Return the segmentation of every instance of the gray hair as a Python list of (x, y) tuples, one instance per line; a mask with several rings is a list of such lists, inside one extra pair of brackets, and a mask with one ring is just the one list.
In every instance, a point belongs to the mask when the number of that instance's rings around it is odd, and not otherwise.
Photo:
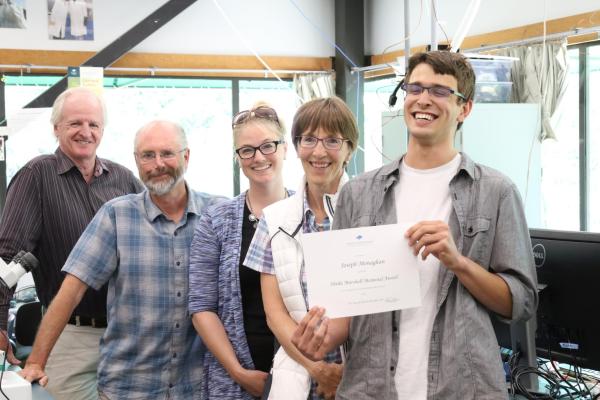
[(62, 114), (65, 100), (70, 96), (76, 93), (85, 93), (96, 99), (100, 105), (102, 110), (103, 126), (106, 126), (107, 120), (107, 116), (106, 105), (102, 96), (98, 95), (95, 91), (85, 87), (76, 87), (74, 88), (70, 88), (65, 91), (59, 95), (56, 99), (53, 104), (51, 116), (50, 120), (53, 125), (57, 125), (61, 120), (63, 116)]
[(175, 130), (177, 134), (179, 143), (180, 143), (182, 149), (186, 148), (188, 147), (187, 136), (185, 131), (181, 125), (175, 122), (166, 120), (153, 120), (143, 125), (136, 133), (134, 140), (134, 147), (137, 152), (138, 140), (139, 136), (144, 132), (149, 129), (157, 125), (163, 125), (163, 124), (172, 126)]

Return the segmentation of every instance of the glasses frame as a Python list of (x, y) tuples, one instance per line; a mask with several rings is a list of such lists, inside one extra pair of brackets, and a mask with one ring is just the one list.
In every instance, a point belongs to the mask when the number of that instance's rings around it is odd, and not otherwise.
[[(400, 87), (407, 95), (419, 96), (426, 90), (432, 96), (438, 98), (449, 98), (452, 94), (456, 96), (464, 101), (468, 101), (467, 100), (466, 96), (459, 92), (451, 88), (444, 86), (440, 85), (426, 86), (416, 83), (409, 83), (403, 82)], [(409, 93), (409, 87), (420, 88), (419, 93)], [(442, 92), (436, 92), (436, 90), (442, 90)]]
[[(339, 151), (343, 146), (344, 142), (348, 142), (351, 140), (347, 139), (334, 137), (319, 138), (315, 136), (303, 135), (298, 135), (296, 141), (297, 139), (298, 146), (303, 148), (310, 149), (315, 149), (320, 141), (326, 150)], [(334, 139), (340, 143), (337, 147), (327, 147), (325, 140)], [(316, 140), (314, 145), (310, 146), (304, 145), (302, 143), (303, 138), (311, 138)]]
[[(242, 146), (236, 149), (235, 148), (235, 152), (242, 160), (250, 159), (254, 158), (257, 150), (264, 156), (276, 153), (278, 149), (278, 146), (286, 142), (283, 140), (274, 140), (265, 142), (258, 146), (252, 146), (248, 145)], [(275, 143), (275, 150), (272, 152), (265, 153), (262, 148), (264, 146), (270, 144)], [(248, 157), (244, 157), (240, 154), (242, 149), (249, 149), (253, 149), (252, 156)]]
[(260, 106), (253, 109), (240, 111), (233, 116), (232, 121), (232, 129), (237, 126), (242, 125), (253, 119), (264, 119), (269, 120), (274, 122), (281, 127), (281, 125), (277, 113), (273, 108), (266, 106)]
[[(157, 156), (164, 162), (170, 160), (175, 159), (177, 155), (187, 150), (187, 147), (180, 150), (176, 151), (161, 151), (157, 153), (153, 151), (146, 152), (148, 155), (153, 152), (154, 158), (145, 160), (143, 157), (143, 153), (139, 153), (135, 152), (134, 154), (139, 160), (141, 164), (149, 164), (153, 162), (156, 162)], [(172, 153), (172, 155), (170, 154), (165, 155), (166, 152), (168, 153)]]

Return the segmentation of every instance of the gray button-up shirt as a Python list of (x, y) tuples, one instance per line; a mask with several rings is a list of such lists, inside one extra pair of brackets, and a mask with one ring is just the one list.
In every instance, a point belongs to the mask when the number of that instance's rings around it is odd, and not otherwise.
[[(505, 280), (511, 290), (513, 305), (512, 320), (526, 319), (534, 314), (537, 304), (537, 282), (529, 234), (520, 196), (514, 184), (506, 177), (493, 169), (477, 164), (462, 153), (461, 166), (449, 184), (453, 208), (448, 222), (458, 250), (464, 255)], [(437, 297), (437, 311), (431, 336), (428, 366), (428, 399), (502, 399), (508, 397), (498, 346), (490, 318), (498, 317), (477, 301), (449, 269), (442, 267)], [(398, 399), (394, 379), (399, 351), (400, 311), (354, 317), (351, 321), (344, 375), (337, 392), (337, 399)], [(393, 187), (399, 181), (400, 161), (396, 161), (377, 170), (366, 173), (352, 180), (343, 187), (338, 198), (334, 229), (390, 224), (397, 222)]]

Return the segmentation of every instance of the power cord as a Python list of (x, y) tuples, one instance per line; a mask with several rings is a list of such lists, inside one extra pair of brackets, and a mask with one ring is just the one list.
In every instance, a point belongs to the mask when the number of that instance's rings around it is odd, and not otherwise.
[[(515, 352), (510, 356), (508, 361), (510, 374), (510, 381), (513, 394), (520, 394), (526, 398), (535, 400), (540, 399), (556, 399), (560, 389), (558, 383), (553, 375), (538, 368), (526, 366), (518, 366), (518, 362), (521, 356), (521, 352)], [(550, 389), (548, 394), (542, 393), (532, 392), (520, 382), (524, 376), (532, 374), (547, 381)]]
[[(577, 359), (573, 367), (573, 376), (575, 379), (572, 383), (560, 372), (551, 357), (549, 362), (553, 370), (551, 370), (547, 367), (541, 367), (519, 366), (518, 362), (521, 356), (521, 352), (516, 352), (511, 354), (508, 360), (509, 370), (509, 375), (512, 395), (519, 394), (528, 399), (538, 400), (539, 399), (545, 400), (564, 399), (586, 399), (595, 400), (600, 399), (600, 394), (594, 395), (590, 391), (599, 384), (597, 382), (592, 388), (588, 387), (582, 375), (581, 369), (577, 364)], [(534, 375), (546, 381), (548, 393), (531, 392), (522, 382), (522, 378), (527, 375)]]

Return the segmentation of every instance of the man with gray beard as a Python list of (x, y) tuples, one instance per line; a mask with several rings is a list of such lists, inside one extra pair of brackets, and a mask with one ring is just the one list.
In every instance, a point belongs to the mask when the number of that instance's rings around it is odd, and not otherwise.
[(100, 399), (185, 399), (200, 398), (204, 347), (194, 330), (187, 312), (189, 249), (195, 226), (203, 209), (219, 201), (217, 197), (192, 191), (183, 178), (188, 165), (190, 153), (184, 131), (179, 125), (166, 121), (154, 121), (139, 129), (135, 139), (135, 156), (140, 178), (147, 188), (143, 193), (119, 197), (107, 203), (100, 209), (75, 246), (63, 268), (67, 275), (56, 297), (42, 321), (32, 352), (21, 375), (31, 381), (38, 380), (43, 386), (48, 381), (43, 369), (48, 355), (74, 308), (88, 287), (98, 288), (108, 281), (107, 315), (108, 325), (100, 345), (100, 362), (98, 370), (98, 390)]

